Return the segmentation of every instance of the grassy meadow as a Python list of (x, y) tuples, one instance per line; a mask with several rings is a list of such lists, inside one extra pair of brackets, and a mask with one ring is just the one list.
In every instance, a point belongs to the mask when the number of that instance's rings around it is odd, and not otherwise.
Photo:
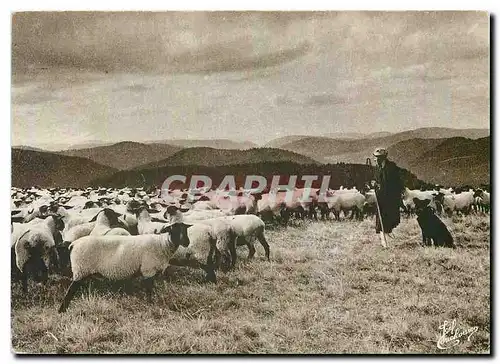
[[(13, 283), (11, 292), (12, 348), (17, 353), (327, 353), (424, 353), (434, 354), (490, 353), (490, 216), (472, 215), (444, 219), (456, 241), (457, 249), (420, 247), (421, 233), (415, 218), (404, 219), (388, 242), (388, 248), (382, 248), (375, 233), (373, 218), (362, 221), (293, 221), (290, 227), (271, 227), (265, 232), (271, 247), (271, 262), (264, 260), (263, 248), (256, 242), (257, 253), (253, 261), (246, 261), (247, 247), (237, 248), (240, 259), (235, 270), (227, 273), (218, 272), (218, 284), (205, 284), (201, 271), (172, 266), (166, 277), (156, 281), (156, 296), (152, 305), (145, 302), (139, 279), (123, 283), (94, 281), (76, 296), (65, 314), (58, 314), (57, 309), (70, 282), (69, 278), (52, 276), (47, 288), (30, 283), (28, 296), (22, 296), (20, 284)], [(469, 340), (462, 336), (459, 345), (443, 350), (436, 346), (443, 320), (454, 320), (462, 327), (479, 327)]]

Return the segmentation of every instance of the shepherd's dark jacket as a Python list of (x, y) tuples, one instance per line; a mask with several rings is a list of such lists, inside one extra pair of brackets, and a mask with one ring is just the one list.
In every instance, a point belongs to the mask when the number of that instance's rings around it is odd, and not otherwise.
[[(401, 195), (404, 187), (400, 177), (399, 170), (395, 163), (389, 160), (386, 160), (384, 168), (376, 166), (376, 177), (379, 187), (377, 190), (377, 198), (383, 222), (384, 230), (385, 233), (390, 233), (400, 222), (400, 217)], [(377, 213), (376, 224), (376, 233), (380, 232), (381, 228), (379, 218)]]

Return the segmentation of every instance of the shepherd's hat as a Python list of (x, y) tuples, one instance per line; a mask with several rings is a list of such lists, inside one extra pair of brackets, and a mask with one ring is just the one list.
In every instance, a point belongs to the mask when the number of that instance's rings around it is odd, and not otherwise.
[(387, 150), (384, 148), (377, 148), (373, 153), (374, 156), (387, 156), (388, 154)]

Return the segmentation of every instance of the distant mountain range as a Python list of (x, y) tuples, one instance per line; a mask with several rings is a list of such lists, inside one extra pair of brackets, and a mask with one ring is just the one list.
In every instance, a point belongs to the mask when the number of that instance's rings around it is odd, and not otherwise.
[[(426, 181), (446, 185), (468, 185), (477, 186), (483, 183), (489, 183), (490, 177), (490, 154), (491, 138), (470, 139), (459, 137), (454, 138), (440, 139), (436, 146), (432, 145), (426, 141), (419, 140), (420, 145), (426, 145), (422, 147), (419, 154), (414, 154), (412, 158), (408, 158), (408, 154), (405, 153), (404, 160), (399, 160), (399, 154), (394, 154), (393, 159), (400, 165), (410, 170), (420, 178)], [(403, 151), (410, 150), (409, 141), (404, 141), (393, 146)]]
[[(367, 134), (359, 133), (331, 133), (320, 136), (332, 139), (342, 140), (365, 139), (369, 139), (388, 136), (392, 134), (388, 132), (378, 132), (376, 133)], [(265, 147), (276, 148), (280, 148), (286, 145), (303, 139), (310, 138), (316, 138), (319, 136), (307, 135), (291, 135), (274, 139), (268, 142), (264, 145)]]
[(319, 164), (314, 160), (302, 155), (281, 149), (263, 148), (256, 148), (245, 150), (234, 150), (207, 148), (186, 148), (161, 161), (151, 163), (146, 165), (140, 166), (141, 169), (154, 168), (160, 168), (170, 166), (192, 165), (207, 166), (213, 167), (217, 166), (238, 164), (255, 163), (280, 162), (290, 162), (300, 164)]
[[(14, 186), (86, 186), (93, 181), (109, 182), (115, 184), (125, 175), (135, 180), (136, 176), (152, 175), (161, 178), (160, 174), (173, 169), (192, 170), (194, 165), (214, 173), (214, 168), (222, 167), (229, 170), (236, 169), (242, 173), (238, 166), (249, 166), (256, 170), (277, 166), (276, 173), (282, 171), (281, 167), (290, 165), (300, 171), (309, 166), (313, 169), (323, 170), (322, 163), (344, 163), (365, 164), (375, 148), (381, 146), (388, 148), (390, 158), (400, 166), (409, 170), (422, 180), (447, 185), (456, 185), (489, 183), (490, 138), (488, 129), (465, 129), (425, 128), (387, 135), (383, 132), (377, 134), (342, 134), (343, 138), (337, 139), (296, 135), (275, 139), (262, 148), (252, 147), (253, 143), (237, 142), (226, 140), (167, 140), (156, 143), (121, 142), (104, 146), (49, 152), (27, 146), (12, 149), (12, 182)], [(218, 148), (191, 145), (218, 144)], [(364, 135), (361, 139), (354, 137)]]
[(239, 149), (243, 150), (257, 147), (257, 145), (251, 142), (247, 141), (242, 142), (225, 139), (205, 139), (207, 140), (199, 139), (170, 139), (168, 140), (159, 140), (148, 142), (149, 143), (158, 143), (167, 144), (184, 148), (192, 148), (203, 147), (221, 149)]
[(105, 146), (91, 148), (60, 151), (59, 154), (70, 156), (84, 157), (103, 165), (107, 165), (120, 170), (130, 169), (135, 167), (164, 159), (168, 157), (182, 149), (181, 147), (174, 146), (167, 144), (146, 144), (127, 141)]
[(367, 158), (371, 158), (374, 149), (378, 147), (384, 147), (389, 149), (392, 145), (405, 140), (416, 139), (435, 139), (457, 137), (463, 137), (473, 139), (483, 138), (489, 136), (489, 129), (461, 129), (439, 128), (420, 128), (422, 129), (411, 130), (386, 136), (361, 139), (334, 139), (326, 137), (306, 137), (298, 139), (280, 146), (280, 148), (296, 152), (310, 157), (322, 163), (334, 163), (338, 162), (355, 163), (365, 163)]
[[(248, 149), (257, 147), (257, 144), (247, 141), (240, 142), (227, 139), (168, 139), (166, 140), (155, 140), (136, 142), (138, 144), (148, 145), (155, 144), (166, 144), (183, 148), (204, 147), (208, 147), (222, 149)], [(20, 149), (26, 149), (64, 153), (67, 151), (74, 153), (74, 151), (78, 150), (109, 146), (122, 143), (131, 143), (131, 141), (112, 142), (100, 141), (96, 140), (78, 144), (46, 143), (37, 147), (34, 147), (22, 145), (13, 146), (13, 148)]]

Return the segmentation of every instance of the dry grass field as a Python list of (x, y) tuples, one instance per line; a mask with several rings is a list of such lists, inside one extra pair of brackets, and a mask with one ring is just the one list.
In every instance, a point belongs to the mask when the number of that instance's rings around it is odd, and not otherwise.
[[(58, 314), (57, 309), (69, 283), (69, 279), (53, 276), (46, 288), (31, 284), (29, 296), (23, 297), (18, 283), (12, 285), (12, 348), (17, 353), (422, 353), (490, 353), (490, 216), (471, 215), (444, 220), (450, 228), (458, 246), (455, 250), (420, 246), (421, 234), (415, 218), (404, 219), (391, 238), (387, 249), (381, 248), (370, 218), (363, 221), (294, 222), (290, 227), (268, 228), (267, 234), (271, 247), (271, 262), (264, 261), (262, 247), (256, 243), (257, 253), (253, 261), (245, 261), (246, 247), (238, 251), (241, 258), (235, 270), (226, 274), (218, 272), (218, 284), (204, 284), (202, 272), (183, 268), (172, 268), (166, 277), (157, 281), (154, 304), (147, 304), (139, 287), (140, 281), (116, 284), (95, 280), (82, 293), (77, 295), (65, 314)], [(445, 350), (436, 347), (442, 321), (454, 319), (462, 326), (479, 328), (468, 340), (462, 336), (460, 344)]]

